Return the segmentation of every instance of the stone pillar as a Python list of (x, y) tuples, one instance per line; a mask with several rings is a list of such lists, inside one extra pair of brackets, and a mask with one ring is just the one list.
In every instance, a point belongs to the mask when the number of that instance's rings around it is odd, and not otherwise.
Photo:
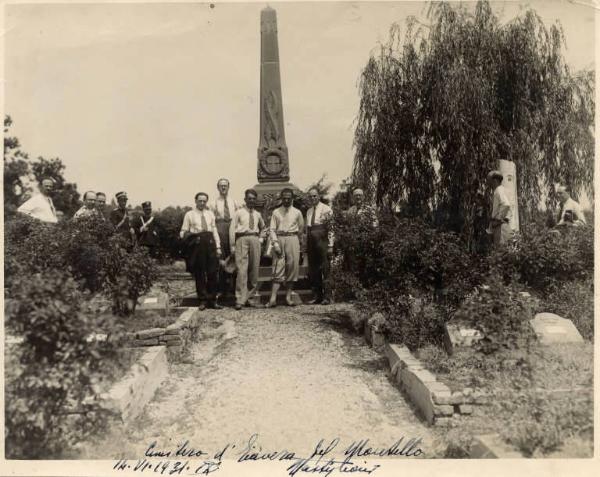
[(260, 78), (260, 131), (258, 151), (258, 161), (257, 176), (259, 183), (268, 182), (288, 182), (290, 177), (289, 170), (288, 152), (285, 137), (280, 74), (276, 11), (269, 6), (261, 11), (261, 55)]
[(516, 167), (515, 162), (504, 160), (499, 160), (498, 169), (502, 173), (504, 178), (502, 183), (506, 191), (509, 200), (511, 204), (512, 218), (509, 224), (512, 230), (518, 232), (519, 230), (519, 220), (518, 199), (517, 190)]
[(260, 92), (260, 131), (259, 136), (257, 174), (258, 183), (254, 187), (258, 194), (257, 209), (261, 211), (265, 220), (269, 219), (271, 210), (279, 205), (278, 197), (281, 190), (286, 187), (293, 189), (296, 194), (300, 192), (298, 188), (289, 182), (290, 176), (288, 150), (285, 139), (284, 122), (279, 63), (278, 37), (276, 11), (270, 7), (266, 7), (261, 12), (260, 24), (261, 28)]

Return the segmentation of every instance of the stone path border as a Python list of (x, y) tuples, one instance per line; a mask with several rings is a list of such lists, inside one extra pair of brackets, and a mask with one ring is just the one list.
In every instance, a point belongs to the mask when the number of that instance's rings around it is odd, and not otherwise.
[[(426, 369), (420, 361), (403, 345), (392, 344), (388, 343), (382, 331), (383, 315), (376, 313), (369, 318), (352, 309), (349, 313), (354, 329), (359, 332), (363, 331), (366, 342), (379, 352), (385, 354), (389, 363), (392, 376), (427, 423), (438, 426), (449, 425), (454, 416), (472, 414), (473, 405), (480, 405), (489, 403), (489, 396), (481, 391), (476, 391), (466, 388), (459, 392), (452, 392), (448, 386), (438, 381), (434, 375)], [(469, 458), (523, 458), (523, 455), (503, 442), (499, 434), (488, 434), (473, 437), (474, 443), (469, 454)]]
[(167, 351), (165, 346), (158, 346), (147, 350), (132, 367), (128, 374), (120, 381), (114, 384), (109, 391), (102, 396), (105, 407), (114, 411), (120, 416), (123, 422), (129, 422), (141, 414), (146, 404), (150, 401), (161, 384), (168, 374)]
[(197, 309), (187, 308), (179, 317), (175, 322), (164, 328), (153, 328), (141, 330), (133, 333), (127, 333), (121, 342), (123, 346), (132, 347), (146, 347), (163, 346), (167, 348), (169, 360), (179, 360), (196, 337), (198, 329), (200, 313)]

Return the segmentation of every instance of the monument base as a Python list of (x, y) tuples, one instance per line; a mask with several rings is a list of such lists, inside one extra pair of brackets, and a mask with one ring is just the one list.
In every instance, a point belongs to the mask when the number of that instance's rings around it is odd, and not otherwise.
[(264, 182), (255, 185), (254, 188), (258, 194), (257, 203), (257, 210), (263, 212), (265, 204), (269, 203), (269, 208), (272, 209), (280, 205), (279, 196), (280, 192), (285, 188), (289, 188), (293, 190), (296, 197), (301, 193), (300, 188), (289, 182)]

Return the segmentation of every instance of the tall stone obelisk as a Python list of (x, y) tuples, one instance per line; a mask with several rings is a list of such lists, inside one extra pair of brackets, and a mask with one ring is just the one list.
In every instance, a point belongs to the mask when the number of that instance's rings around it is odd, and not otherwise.
[(255, 187), (259, 195), (259, 203), (264, 204), (275, 198), (285, 186), (297, 190), (293, 184), (289, 183), (290, 175), (288, 152), (285, 137), (278, 44), (276, 11), (270, 7), (266, 7), (261, 12), (260, 24), (261, 28), (260, 97), (260, 132), (258, 150), (257, 178), (259, 183)]

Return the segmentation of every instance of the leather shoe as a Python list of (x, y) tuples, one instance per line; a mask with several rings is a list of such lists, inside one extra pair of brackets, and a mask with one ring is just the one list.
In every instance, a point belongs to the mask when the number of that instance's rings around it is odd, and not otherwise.
[(331, 303), (330, 300), (326, 299), (323, 299), (321, 303), (323, 305), (329, 305)]
[(309, 305), (320, 304), (323, 302), (323, 299), (319, 298), (316, 298), (308, 302)]
[(201, 311), (206, 309), (206, 305), (203, 303), (202, 303), (198, 306), (198, 310), (200, 310)]
[(235, 307), (236, 310), (240, 310), (242, 309), (242, 305), (240, 304), (236, 304)]

